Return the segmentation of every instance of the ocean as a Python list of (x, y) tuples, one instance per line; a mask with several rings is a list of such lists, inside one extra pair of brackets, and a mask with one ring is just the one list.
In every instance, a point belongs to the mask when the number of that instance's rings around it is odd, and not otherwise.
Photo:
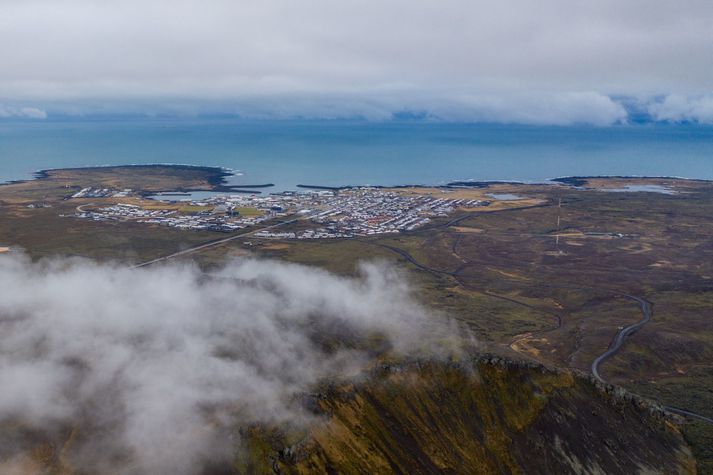
[(250, 121), (234, 119), (178, 119), (142, 118), (90, 120), (0, 121), (0, 181), (30, 178), (35, 171), (48, 168), (127, 164), (174, 163), (228, 167), (241, 172), (231, 182), (237, 184), (277, 184), (270, 191), (294, 189), (297, 184), (336, 186), (359, 185), (441, 184), (463, 180), (492, 180), (538, 182), (559, 176), (591, 175), (678, 176), (692, 178), (713, 179), (713, 126), (657, 124), (605, 127), (555, 127), (397, 122), (378, 123), (355, 121)]

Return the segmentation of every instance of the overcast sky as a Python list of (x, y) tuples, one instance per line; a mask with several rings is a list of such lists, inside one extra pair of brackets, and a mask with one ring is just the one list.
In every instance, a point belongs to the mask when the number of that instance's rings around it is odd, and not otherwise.
[(0, 116), (42, 116), (45, 109), (84, 112), (216, 111), (253, 116), (362, 117), (387, 120), (394, 112), (411, 111), (450, 120), (544, 123), (588, 122), (602, 124), (628, 120), (619, 98), (626, 96), (640, 102), (656, 119), (713, 121), (713, 0), (503, 0), (493, 1), (471, 0), (303, 0), (125, 0), (118, 2), (87, 0), (0, 0)]

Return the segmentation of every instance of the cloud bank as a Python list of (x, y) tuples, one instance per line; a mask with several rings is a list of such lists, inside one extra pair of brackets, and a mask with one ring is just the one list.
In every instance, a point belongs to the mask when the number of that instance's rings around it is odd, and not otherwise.
[(38, 108), (32, 107), (19, 107), (5, 106), (0, 103), (0, 118), (15, 118), (38, 119), (43, 119), (47, 118), (47, 113), (43, 110)]
[(709, 94), (695, 97), (688, 97), (680, 95), (671, 95), (667, 96), (660, 101), (656, 101), (649, 104), (648, 109), (649, 113), (658, 120), (662, 121), (679, 122), (695, 122), (703, 124), (713, 124), (713, 94)]
[[(390, 268), (366, 263), (357, 278), (338, 277), (316, 269), (268, 261), (246, 260), (235, 262), (208, 277), (189, 265), (177, 265), (135, 270), (83, 261), (54, 261), (34, 264), (20, 255), (0, 257), (0, 333), (0, 423), (51, 433), (67, 427), (77, 429), (66, 455), (73, 465), (98, 474), (129, 467), (132, 473), (196, 473), (204, 460), (230, 460), (239, 438), (236, 427), (256, 422), (302, 424), (308, 420), (295, 397), (324, 378), (357, 376), (372, 352), (388, 350), (401, 354), (444, 355), (453, 334), (446, 324), (414, 302), (408, 284)], [(5, 471), (28, 460), (14, 459), (13, 444), (21, 444), (6, 433), (0, 453), (0, 467)]]
[[(713, 55), (713, 3), (708, 0), (611, 0), (587, 1), (557, 0), (527, 1), (450, 0), (444, 3), (425, 0), (266, 1), (130, 0), (119, 2), (98, 2), (87, 0), (4, 0), (0, 6), (0, 80), (0, 100), (59, 112), (96, 110), (111, 112), (128, 108), (151, 113), (170, 110), (194, 113), (217, 110), (248, 115), (258, 112), (272, 117), (387, 117), (402, 110), (420, 112), (443, 119), (560, 124), (617, 122), (622, 112), (606, 101), (613, 97), (651, 98), (674, 94), (694, 98), (713, 90), (710, 60)], [(552, 105), (543, 115), (539, 104), (550, 100)]]

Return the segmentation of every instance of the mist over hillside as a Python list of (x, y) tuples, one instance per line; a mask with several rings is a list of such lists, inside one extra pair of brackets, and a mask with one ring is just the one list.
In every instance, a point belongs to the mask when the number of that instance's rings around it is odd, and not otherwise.
[[(407, 281), (393, 269), (381, 264), (363, 264), (358, 278), (345, 278), (312, 268), (263, 260), (237, 260), (208, 276), (189, 263), (134, 270), (85, 260), (57, 259), (34, 263), (22, 255), (0, 257), (0, 330), (4, 336), (0, 342), (0, 419), (2, 423), (58, 435), (69, 429), (77, 432), (66, 463), (100, 474), (118, 466), (131, 466), (138, 473), (195, 473), (205, 460), (230, 459), (238, 437), (235, 426), (256, 423), (297, 425), (312, 423), (294, 397), (324, 378), (335, 380), (357, 377), (372, 355), (387, 352), (403, 355), (445, 356), (455, 345), (455, 330), (443, 316), (436, 316), (415, 302)], [(1, 472), (33, 463), (22, 454), (22, 440), (4, 431)]]

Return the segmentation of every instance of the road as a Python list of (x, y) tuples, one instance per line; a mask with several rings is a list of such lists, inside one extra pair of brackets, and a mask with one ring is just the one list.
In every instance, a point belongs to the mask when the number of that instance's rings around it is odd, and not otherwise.
[(626, 294), (623, 294), (624, 297), (637, 301), (640, 305), (642, 314), (642, 319), (635, 323), (621, 329), (617, 334), (607, 350), (593, 361), (591, 365), (591, 373), (601, 382), (605, 382), (598, 371), (601, 363), (618, 352), (621, 348), (626, 338), (634, 333), (645, 324), (651, 320), (652, 307), (651, 303), (640, 297)]
[[(607, 350), (595, 359), (591, 366), (592, 373), (600, 382), (605, 382), (598, 370), (600, 366), (605, 360), (618, 352), (622, 347), (626, 339), (651, 320), (652, 312), (652, 303), (642, 298), (627, 294), (623, 294), (624, 297), (637, 301), (640, 305), (642, 314), (641, 320), (620, 330), (617, 334)], [(692, 418), (709, 424), (713, 424), (713, 418), (708, 417), (691, 411), (672, 406), (662, 406), (666, 411), (686, 417)]]
[[(249, 232), (236, 235), (199, 245), (168, 255), (157, 258), (134, 265), (132, 268), (139, 268), (152, 265), (160, 262), (187, 255), (208, 248), (223, 244), (240, 238), (244, 238), (262, 230), (270, 229), (292, 223), (301, 219), (309, 219), (313, 215), (307, 215), (285, 221), (272, 225), (253, 230)], [(383, 245), (395, 252), (399, 253), (413, 264), (425, 270), (444, 273), (453, 275), (451, 273), (445, 272), (423, 266), (416, 262), (409, 254), (402, 250), (394, 247)], [(472, 212), (455, 218), (448, 222), (435, 226), (438, 227), (448, 227), (479, 213)], [(505, 211), (546, 206), (549, 204), (539, 204), (518, 208), (509, 208), (497, 211)], [(78, 211), (81, 211), (78, 206)]]
[[(652, 319), (652, 303), (641, 297), (623, 293), (616, 292), (626, 298), (636, 301), (640, 306), (642, 314), (642, 319), (635, 323), (621, 329), (617, 334), (607, 350), (596, 358), (592, 363), (591, 368), (592, 373), (600, 382), (605, 382), (599, 371), (601, 364), (620, 350), (628, 337), (632, 335)], [(416, 261), (412, 256), (402, 249), (394, 248), (390, 246), (383, 246), (389, 248), (396, 252), (413, 264), (424, 270), (453, 276), (458, 280), (457, 272), (450, 272), (431, 268), (426, 265)], [(663, 407), (666, 411), (701, 421), (709, 424), (713, 424), (713, 418), (708, 417), (688, 410), (672, 406), (664, 406)], [(475, 216), (477, 213), (470, 213), (445, 223), (442, 227), (449, 227), (460, 222), (465, 219)], [(551, 331), (561, 326), (561, 320), (559, 316), (556, 328), (540, 330), (542, 332)], [(453, 252), (455, 253), (458, 241), (453, 244)], [(513, 212), (519, 208), (512, 208)], [(544, 205), (536, 205), (535, 207), (539, 207)]]
[(663, 406), (667, 411), (675, 413), (684, 416), (688, 416), (706, 423), (713, 424), (713, 419), (690, 411), (671, 406)]
[(87, 204), (83, 204), (76, 207), (76, 211), (80, 213), (83, 213), (84, 211), (84, 207), (91, 206), (95, 204), (93, 203), (85, 203)]
[[(652, 303), (641, 297), (620, 292), (609, 289), (605, 289), (637, 302), (640, 306), (642, 314), (642, 319), (635, 323), (621, 329), (617, 334), (607, 350), (593, 361), (591, 368), (593, 375), (601, 382), (606, 382), (601, 376), (599, 369), (601, 364), (620, 350), (627, 338), (633, 334), (652, 319)], [(399, 255), (413, 265), (422, 270), (436, 274), (447, 275), (452, 277), (459, 281), (458, 271), (451, 271), (434, 268), (420, 262), (405, 250), (397, 247), (363, 240), (362, 242), (391, 250)], [(703, 415), (687, 410), (671, 406), (662, 406), (666, 411), (701, 421), (706, 423), (713, 424), (713, 419)], [(448, 227), (472, 216), (473, 213), (452, 220), (437, 227)], [(541, 330), (536, 333), (542, 333), (554, 330), (562, 325), (561, 316), (557, 315), (556, 325), (552, 328)], [(542, 285), (556, 286), (552, 283)], [(489, 294), (494, 297), (503, 297), (497, 295)], [(512, 302), (522, 304), (519, 300)], [(540, 312), (542, 309), (532, 307)], [(566, 285), (562, 287), (573, 287)]]
[[(638, 302), (641, 308), (642, 319), (635, 323), (625, 327), (618, 332), (608, 349), (593, 361), (591, 367), (592, 374), (601, 382), (607, 382), (600, 376), (599, 367), (604, 361), (618, 352), (622, 347), (627, 338), (633, 334), (651, 320), (652, 312), (652, 303), (640, 297), (622, 293), (624, 297)], [(304, 218), (300, 217), (278, 223), (236, 235), (203, 244), (135, 265), (131, 268), (138, 268), (143, 267), (174, 258), (184, 256), (211, 247), (223, 244), (240, 238), (244, 238), (263, 230), (270, 229), (292, 223)], [(433, 273), (450, 276), (458, 280), (458, 271), (454, 272), (433, 268), (420, 262), (404, 249), (367, 240), (361, 240), (361, 242), (388, 249), (396, 253), (413, 265), (422, 270)], [(663, 406), (664, 409), (670, 412), (699, 420), (713, 425), (713, 419), (691, 411), (671, 406)], [(470, 213), (437, 226), (438, 227), (449, 227), (471, 217), (478, 213)], [(561, 326), (561, 316), (555, 315), (557, 319), (555, 329)], [(511, 211), (519, 208), (512, 208), (498, 211)], [(540, 332), (550, 331), (553, 329), (545, 329)], [(501, 296), (491, 294), (491, 296), (500, 298)], [(519, 300), (513, 303), (522, 304)], [(532, 207), (540, 207), (544, 205), (537, 205)]]
[(292, 219), (267, 226), (258, 228), (248, 232), (230, 236), (226, 238), (220, 239), (199, 245), (180, 251), (164, 256), (147, 261), (132, 266), (132, 268), (139, 268), (151, 265), (174, 258), (183, 256), (212, 247), (224, 244), (231, 241), (247, 237), (260, 231), (271, 229), (295, 222), (303, 218), (294, 218)]
[(376, 242), (366, 239), (358, 239), (361, 243), (383, 248), (388, 249), (404, 258), (407, 261), (418, 268), (422, 270), (436, 274), (443, 274), (456, 277), (456, 273), (448, 271), (436, 269), (419, 262), (409, 253), (406, 250), (393, 246)]

